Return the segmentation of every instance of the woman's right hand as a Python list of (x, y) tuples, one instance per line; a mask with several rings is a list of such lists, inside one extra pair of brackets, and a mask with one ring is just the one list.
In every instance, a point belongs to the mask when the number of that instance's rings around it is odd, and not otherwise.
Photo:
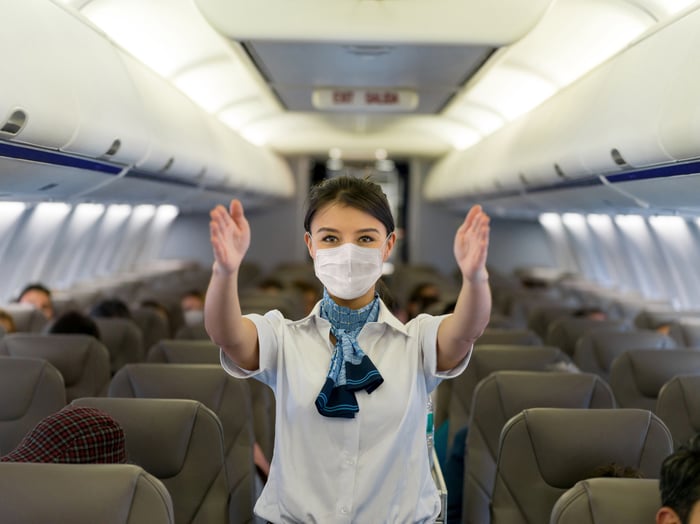
[(250, 228), (247, 220), (244, 215), (243, 206), (239, 200), (233, 199), (228, 211), (221, 205), (216, 206), (210, 213), (210, 236), (215, 260), (214, 271), (226, 274), (231, 274), (237, 271), (250, 244)]

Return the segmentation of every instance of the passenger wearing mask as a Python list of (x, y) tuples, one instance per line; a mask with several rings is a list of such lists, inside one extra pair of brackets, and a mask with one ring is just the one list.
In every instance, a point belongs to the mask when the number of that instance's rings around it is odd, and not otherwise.
[(453, 315), (441, 316), (422, 315), (404, 325), (391, 312), (376, 293), (376, 285), (396, 240), (390, 206), (380, 186), (368, 180), (342, 176), (328, 179), (312, 189), (304, 224), (304, 238), (318, 278), (325, 288), (322, 299), (306, 318), (296, 321), (285, 319), (279, 311), (242, 316), (238, 296), (238, 272), (250, 243), (250, 229), (240, 202), (233, 200), (228, 211), (220, 205), (211, 212), (210, 229), (215, 261), (205, 306), (205, 322), (211, 338), (222, 348), (221, 363), (231, 375), (242, 378), (254, 377), (271, 386), (276, 396), (275, 444), (269, 479), (255, 507), (256, 515), (270, 522), (432, 522), (440, 513), (440, 498), (431, 474), (425, 434), (428, 395), (442, 379), (456, 376), (466, 368), (473, 343), (483, 331), (489, 319), (491, 300), (486, 263), (490, 220), (478, 205), (472, 208), (455, 235), (453, 253), (462, 275), (462, 285)]
[(182, 295), (180, 303), (184, 319), (186, 325), (196, 325), (203, 324), (204, 320), (204, 296), (199, 290), (191, 290)]
[(30, 305), (38, 310), (43, 314), (45, 318), (49, 320), (53, 318), (54, 314), (51, 291), (45, 286), (39, 283), (33, 283), (26, 286), (20, 293), (17, 302)]

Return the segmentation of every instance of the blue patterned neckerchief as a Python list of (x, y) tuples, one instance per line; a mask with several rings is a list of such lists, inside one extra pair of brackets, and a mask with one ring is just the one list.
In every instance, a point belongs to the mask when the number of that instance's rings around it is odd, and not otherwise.
[(379, 300), (377, 294), (371, 303), (361, 309), (355, 310), (337, 305), (325, 290), (320, 307), (320, 316), (331, 323), (331, 331), (336, 341), (327, 378), (315, 402), (317, 408), (320, 414), (329, 417), (353, 418), (359, 409), (354, 392), (365, 388), (368, 394), (375, 390), (383, 381), (382, 376), (368, 357), (359, 346), (356, 339), (363, 326), (368, 322), (376, 322), (379, 314)]

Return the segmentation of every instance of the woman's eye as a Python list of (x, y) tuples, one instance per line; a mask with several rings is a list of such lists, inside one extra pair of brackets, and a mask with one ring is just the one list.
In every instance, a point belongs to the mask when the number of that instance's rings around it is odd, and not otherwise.
[(372, 237), (368, 236), (363, 236), (359, 238), (359, 242), (362, 243), (370, 243), (374, 242), (374, 239)]
[(332, 235), (327, 235), (322, 238), (322, 242), (331, 243), (337, 242), (338, 238), (336, 236)]

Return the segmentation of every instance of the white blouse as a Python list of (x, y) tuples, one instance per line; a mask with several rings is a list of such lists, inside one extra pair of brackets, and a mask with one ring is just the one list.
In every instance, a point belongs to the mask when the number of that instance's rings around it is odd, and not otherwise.
[(255, 508), (256, 515), (275, 523), (413, 523), (434, 521), (440, 510), (439, 496), (430, 471), (426, 443), (426, 408), (428, 395), (442, 379), (457, 376), (467, 367), (469, 355), (453, 371), (436, 372), (436, 340), (438, 326), (444, 317), (421, 315), (403, 325), (381, 302), (378, 321), (366, 324), (358, 336), (358, 343), (383, 376), (384, 382), (372, 393), (356, 392), (359, 410), (354, 419), (329, 418), (319, 414), (314, 403), (327, 375), (333, 348), (329, 338), (330, 323), (319, 316), (319, 303), (308, 317), (297, 321), (286, 320), (278, 310), (261, 315), (246, 315), (257, 327), (260, 350), (260, 369), (249, 372), (237, 366), (222, 351), (221, 364), (231, 375), (241, 378), (254, 377), (269, 385), (276, 394), (276, 421), (274, 451), (269, 478)]

